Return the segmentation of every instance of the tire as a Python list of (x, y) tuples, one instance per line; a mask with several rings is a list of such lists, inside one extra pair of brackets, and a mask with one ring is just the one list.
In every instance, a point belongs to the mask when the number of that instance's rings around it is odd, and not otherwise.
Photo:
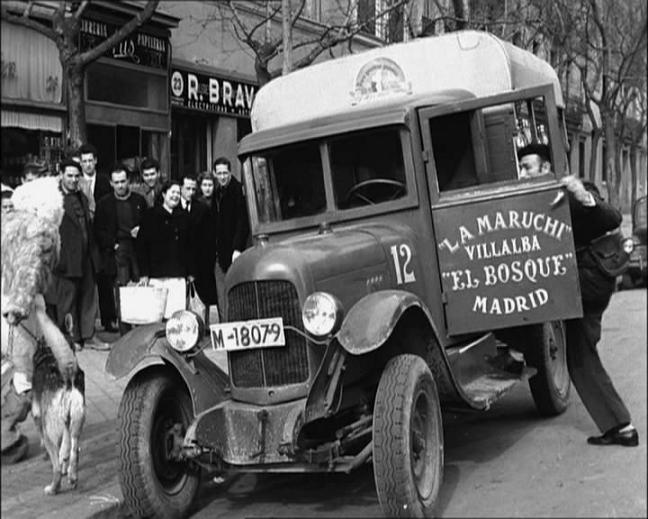
[(436, 385), (430, 370), (423, 359), (418, 356), (406, 354), (392, 358), (387, 364), (382, 374), (377, 390), (373, 415), (373, 459), (374, 475), (378, 498), (384, 514), (390, 517), (432, 517), (443, 476), (443, 433), (441, 411)]
[(555, 416), (564, 412), (568, 405), (571, 384), (567, 365), (565, 324), (561, 321), (553, 321), (529, 327), (524, 351), (526, 360), (529, 365), (537, 369), (537, 373), (529, 379), (529, 385), (538, 412), (543, 416)]
[(200, 482), (200, 470), (190, 465), (169, 459), (167, 451), (169, 439), (168, 434), (174, 424), (181, 424), (181, 433), (185, 432), (193, 416), (192, 403), (186, 388), (169, 373), (157, 372), (150, 374), (136, 375), (127, 386), (121, 401), (118, 414), (119, 432), (119, 480), (125, 503), (131, 514), (137, 517), (177, 518), (186, 516), (196, 496)]

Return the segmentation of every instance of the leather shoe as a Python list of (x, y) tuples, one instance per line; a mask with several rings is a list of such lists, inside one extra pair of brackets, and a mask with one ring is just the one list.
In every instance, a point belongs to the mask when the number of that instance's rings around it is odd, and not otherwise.
[(616, 429), (611, 430), (600, 436), (594, 436), (587, 439), (587, 443), (594, 445), (619, 445), (629, 447), (637, 446), (639, 442), (637, 429), (633, 429), (623, 432)]

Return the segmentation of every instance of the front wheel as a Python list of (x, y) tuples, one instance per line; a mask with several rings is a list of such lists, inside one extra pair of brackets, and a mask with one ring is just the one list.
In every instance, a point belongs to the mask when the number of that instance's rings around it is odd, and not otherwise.
[(192, 403), (186, 388), (169, 373), (156, 372), (148, 375), (135, 376), (128, 385), (121, 400), (118, 414), (119, 430), (119, 480), (126, 506), (135, 517), (178, 518), (186, 516), (198, 491), (200, 476), (199, 469), (178, 459), (179, 444), (192, 418)]
[(415, 355), (404, 354), (392, 358), (385, 367), (377, 389), (373, 415), (373, 467), (378, 499), (385, 515), (395, 517), (431, 517), (443, 478), (443, 435), (441, 411), (436, 385), (430, 370), (422, 358)]
[(530, 326), (526, 335), (526, 343), (524, 349), (525, 359), (529, 365), (537, 369), (537, 373), (529, 379), (530, 390), (539, 413), (543, 416), (553, 416), (563, 413), (567, 408), (571, 384), (567, 365), (566, 350), (566, 337), (565, 326), (562, 321), (554, 321), (538, 325)]

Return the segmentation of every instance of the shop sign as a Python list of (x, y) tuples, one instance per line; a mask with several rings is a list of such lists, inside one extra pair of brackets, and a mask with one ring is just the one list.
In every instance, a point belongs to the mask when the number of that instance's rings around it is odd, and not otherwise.
[[(169, 47), (168, 39), (137, 31), (127, 37), (114, 47), (106, 52), (105, 57), (140, 65), (167, 70), (168, 65)], [(95, 47), (120, 29), (120, 26), (94, 20), (82, 19), (79, 37), (79, 48), (82, 53)]]
[(213, 75), (200, 74), (180, 69), (172, 69), (170, 91), (171, 89), (171, 102), (172, 106), (204, 112), (209, 112), (249, 117), (250, 111), (258, 87), (253, 84), (220, 77)]
[(446, 304), (446, 317), (451, 334), (488, 330), (580, 316), (581, 308), (572, 230), (567, 202), (558, 203), (559, 196), (552, 190), (497, 200), (497, 205), (490, 201), (444, 207), (435, 210), (435, 221), (441, 278)]

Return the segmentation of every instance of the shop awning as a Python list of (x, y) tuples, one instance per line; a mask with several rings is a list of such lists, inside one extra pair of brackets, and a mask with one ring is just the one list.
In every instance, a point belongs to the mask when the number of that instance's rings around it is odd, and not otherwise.
[(57, 116), (42, 114), (30, 113), (18, 111), (1, 110), (1, 124), (2, 128), (11, 127), (15, 127), (32, 130), (38, 130), (56, 132), (61, 133), (63, 126), (61, 116)]

